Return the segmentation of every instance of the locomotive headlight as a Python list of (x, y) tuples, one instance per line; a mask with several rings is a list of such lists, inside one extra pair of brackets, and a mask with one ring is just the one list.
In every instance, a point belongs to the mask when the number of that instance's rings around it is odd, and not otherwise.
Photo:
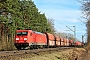
[(16, 38), (16, 40), (19, 40), (19, 38)]
[(24, 38), (24, 40), (27, 40), (27, 38)]

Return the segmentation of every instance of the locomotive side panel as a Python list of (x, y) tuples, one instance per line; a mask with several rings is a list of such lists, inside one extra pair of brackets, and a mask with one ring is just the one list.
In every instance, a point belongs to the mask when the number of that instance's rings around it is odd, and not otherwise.
[(36, 34), (36, 45), (47, 45), (47, 41), (46, 36), (45, 34)]

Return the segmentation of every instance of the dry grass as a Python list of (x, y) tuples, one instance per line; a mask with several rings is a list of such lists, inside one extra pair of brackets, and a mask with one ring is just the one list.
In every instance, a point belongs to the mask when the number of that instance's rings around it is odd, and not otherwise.
[(77, 55), (76, 56), (77, 52), (73, 52), (73, 49), (69, 49), (71, 50), (61, 51), (56, 51), (48, 53), (45, 54), (44, 52), (44, 54), (40, 53), (37, 55), (30, 58), (22, 59), (23, 60), (70, 60), (75, 59), (75, 58)]

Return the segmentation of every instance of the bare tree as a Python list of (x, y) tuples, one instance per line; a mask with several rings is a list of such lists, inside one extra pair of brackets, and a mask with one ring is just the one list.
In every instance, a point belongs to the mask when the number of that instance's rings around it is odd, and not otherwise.
[(88, 0), (82, 0), (82, 10), (84, 17), (83, 15), (84, 19), (88, 20), (87, 21), (86, 23), (87, 31), (87, 47), (90, 48), (90, 1)]
[(55, 34), (54, 22), (54, 19), (48, 19), (48, 23), (49, 27), (48, 28), (52, 31), (49, 31), (53, 34)]

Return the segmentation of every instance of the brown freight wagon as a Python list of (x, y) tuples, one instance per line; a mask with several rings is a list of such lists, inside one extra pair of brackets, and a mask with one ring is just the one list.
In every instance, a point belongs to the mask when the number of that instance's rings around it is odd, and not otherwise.
[(64, 46), (67, 46), (66, 43), (67, 45), (67, 41), (66, 38), (63, 38), (64, 42)]
[(54, 47), (55, 45), (55, 36), (53, 34), (47, 33), (46, 32), (47, 38), (47, 43), (49, 47)]
[(63, 48), (64, 44), (64, 40), (65, 39), (61, 38), (60, 46), (62, 46)]
[(60, 46), (60, 37), (59, 36), (55, 36), (56, 40), (56, 46)]
[(74, 41), (73, 40), (69, 40), (69, 45), (70, 47), (74, 46)]
[(67, 41), (66, 45), (69, 46), (69, 39), (67, 39)]

